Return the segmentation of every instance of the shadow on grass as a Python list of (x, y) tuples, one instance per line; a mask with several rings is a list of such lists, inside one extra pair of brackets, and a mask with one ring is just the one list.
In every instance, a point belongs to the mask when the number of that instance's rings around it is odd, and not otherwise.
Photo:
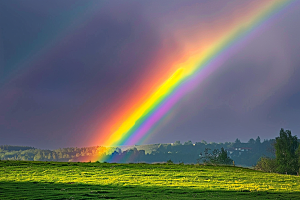
[(147, 187), (137, 186), (101, 185), (69, 183), (65, 184), (42, 182), (0, 182), (0, 199), (255, 199), (299, 199), (300, 193), (285, 193), (259, 192), (241, 191), (241, 192), (222, 190), (212, 191), (197, 189), (180, 189), (173, 187), (155, 187), (151, 186)]

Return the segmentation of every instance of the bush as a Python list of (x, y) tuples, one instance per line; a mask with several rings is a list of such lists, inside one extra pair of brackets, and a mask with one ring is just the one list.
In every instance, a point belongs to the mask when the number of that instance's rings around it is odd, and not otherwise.
[(275, 158), (261, 157), (254, 168), (257, 170), (260, 170), (266, 172), (274, 173), (276, 172), (277, 164), (276, 160)]
[(173, 162), (170, 158), (167, 162), (167, 164), (173, 164)]
[(210, 149), (208, 148), (205, 149), (204, 153), (200, 153), (201, 158), (197, 159), (197, 163), (200, 163), (201, 161), (205, 164), (218, 165), (231, 165), (233, 164), (233, 160), (229, 157), (226, 150), (222, 147), (221, 150), (215, 149), (210, 153), (209, 152)]

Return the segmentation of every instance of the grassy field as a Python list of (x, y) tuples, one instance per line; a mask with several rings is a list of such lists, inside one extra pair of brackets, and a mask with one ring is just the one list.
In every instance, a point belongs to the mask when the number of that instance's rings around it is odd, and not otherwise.
[(0, 161), (0, 199), (255, 199), (300, 199), (300, 177), (295, 176), (265, 173), (244, 168), (225, 166), (219, 166), (160, 164), (119, 164), (97, 163), (70, 163), (48, 162), (12, 161)]

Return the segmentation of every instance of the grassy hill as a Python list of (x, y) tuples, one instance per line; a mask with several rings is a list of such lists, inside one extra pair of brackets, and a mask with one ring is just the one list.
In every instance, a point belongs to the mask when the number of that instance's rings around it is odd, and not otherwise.
[(120, 164), (98, 163), (75, 163), (51, 162), (10, 161), (0, 161), (0, 199), (91, 199), (95, 198), (110, 199), (219, 199), (273, 199), (277, 198), (282, 199), (300, 199), (300, 177), (295, 176), (267, 173), (239, 167), (225, 166), (186, 165), (164, 164)]

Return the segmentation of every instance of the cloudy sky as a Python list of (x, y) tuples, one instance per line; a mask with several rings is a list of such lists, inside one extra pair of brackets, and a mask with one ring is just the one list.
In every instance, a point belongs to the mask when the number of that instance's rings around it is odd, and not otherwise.
[[(256, 14), (262, 5), (261, 0), (193, 1), (97, 1), (55, 0), (51, 1), (37, 0), (23, 1), (15, 0), (0, 2), (0, 144), (32, 146), (45, 149), (51, 148), (101, 145), (101, 135), (106, 135), (119, 126), (121, 121), (117, 123), (116, 119), (125, 120), (128, 113), (133, 112), (141, 101), (135, 99), (145, 99), (176, 70), (177, 63), (183, 63), (196, 52), (203, 52), (232, 27), (241, 26), (239, 20)], [(245, 142), (260, 135), (261, 139), (269, 139), (278, 136), (280, 128), (292, 130), (292, 134), (300, 136), (300, 36), (300, 3), (296, 0), (289, 6), (277, 13), (230, 52), (216, 70), (202, 80), (176, 104), (151, 132), (145, 143), (169, 143), (178, 140), (184, 142), (188, 140), (215, 142), (233, 141), (237, 138)]]

